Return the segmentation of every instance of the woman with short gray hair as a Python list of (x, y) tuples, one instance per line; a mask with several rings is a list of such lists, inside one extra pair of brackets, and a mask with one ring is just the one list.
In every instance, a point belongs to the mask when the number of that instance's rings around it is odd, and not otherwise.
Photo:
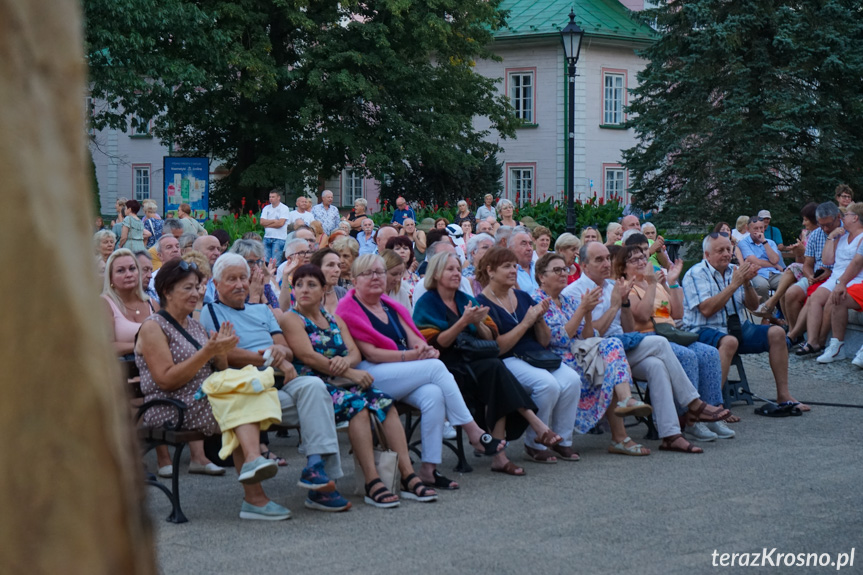
[(497, 210), (500, 215), (500, 226), (507, 226), (514, 228), (520, 225), (519, 222), (514, 219), (514, 205), (509, 199), (501, 199), (498, 203)]
[(116, 237), (111, 230), (104, 229), (99, 231), (94, 234), (93, 239), (94, 250), (100, 278), (104, 277), (105, 267), (108, 259), (114, 251), (116, 244)]
[(467, 202), (464, 200), (460, 200), (457, 205), (458, 210), (454, 218), (453, 223), (461, 227), (462, 221), (469, 221), (471, 225), (471, 232), (475, 231), (476, 227), (476, 217), (469, 211)]
[(567, 279), (567, 286), (579, 278), (581, 274), (581, 270), (577, 261), (579, 250), (582, 244), (581, 240), (573, 234), (566, 232), (558, 237), (554, 245), (554, 252), (562, 257), (566, 267), (570, 268), (571, 272)]

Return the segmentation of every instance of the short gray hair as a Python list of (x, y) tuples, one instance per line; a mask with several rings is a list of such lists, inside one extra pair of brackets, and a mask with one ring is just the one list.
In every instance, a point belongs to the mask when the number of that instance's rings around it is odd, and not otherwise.
[(513, 228), (510, 226), (502, 225), (498, 227), (495, 233), (495, 242), (498, 243), (505, 239), (508, 241), (509, 237), (513, 234)]
[(635, 229), (630, 229), (626, 231), (625, 231), (622, 237), (621, 241), (623, 245), (625, 245), (628, 238), (636, 234), (642, 234), (641, 230)]
[(530, 234), (523, 226), (519, 226), (513, 229), (512, 233), (507, 240), (507, 247), (511, 248), (515, 241), (516, 235), (524, 234), (528, 236), (530, 240)]
[(653, 223), (649, 222), (645, 222), (641, 227), (643, 233), (646, 229), (651, 229), (655, 230), (657, 229), (655, 225)]
[(234, 253), (240, 255), (245, 259), (248, 255), (254, 255), (257, 259), (261, 259), (265, 257), (265, 249), (262, 243), (254, 240), (250, 240), (240, 239), (235, 242), (231, 248), (230, 253)]
[(289, 241), (285, 246), (284, 252), (286, 257), (290, 257), (300, 251), (309, 249), (309, 244), (307, 240), (300, 238), (296, 238)]
[(348, 236), (344, 236), (335, 239), (330, 245), (333, 250), (340, 252), (346, 249), (350, 250), (352, 253), (354, 258), (358, 257), (359, 253), (359, 243), (352, 237)]
[(368, 206), (368, 201), (364, 198), (359, 198), (354, 201), (354, 205), (358, 204), (363, 206), (366, 207)]
[(818, 205), (816, 209), (816, 219), (839, 216), (841, 212), (836, 204), (831, 201), (827, 201)]
[(111, 237), (116, 244), (117, 239), (115, 234), (111, 230), (107, 229), (103, 229), (96, 232), (93, 237), (94, 247), (97, 252), (100, 244), (103, 239), (107, 237)]
[(244, 257), (236, 253), (229, 252), (229, 253), (224, 254), (217, 259), (213, 267), (213, 277), (214, 281), (221, 281), (222, 274), (225, 269), (232, 267), (243, 267), (245, 270), (247, 275), (250, 275), (250, 268)]
[(328, 193), (332, 196), (334, 196), (334, 193), (330, 190), (326, 189), (321, 192), (321, 197), (322, 199), (324, 195)]
[(498, 201), (497, 208), (499, 210), (505, 207), (514, 207), (513, 203), (509, 200), (504, 198)]
[(198, 237), (196, 234), (186, 233), (188, 234), (183, 234), (178, 238), (181, 250), (184, 250), (188, 248), (193, 246)]
[(175, 230), (183, 230), (183, 225), (179, 220), (175, 218), (169, 218), (163, 221), (163, 233), (167, 232), (171, 232), (171, 233)]
[(163, 241), (170, 239), (175, 239), (173, 235), (169, 234), (164, 234), (160, 236), (156, 243), (156, 251), (161, 257), (162, 251), (162, 245)]
[(467, 254), (468, 259), (472, 261), (472, 257), (475, 253), (479, 247), (480, 243), (484, 241), (491, 241), (493, 244), (495, 240), (490, 234), (484, 233), (477, 233), (479, 234), (474, 234), (468, 242), (467, 247)]
[(565, 232), (560, 235), (555, 242), (554, 246), (554, 250), (558, 251), (561, 249), (573, 246), (577, 248), (581, 248), (581, 241), (578, 237), (571, 233)]
[(439, 279), (447, 265), (450, 258), (455, 258), (457, 262), (459, 261), (458, 256), (452, 253), (440, 253), (431, 258), (428, 264), (424, 278), (424, 287), (428, 290), (437, 289)]

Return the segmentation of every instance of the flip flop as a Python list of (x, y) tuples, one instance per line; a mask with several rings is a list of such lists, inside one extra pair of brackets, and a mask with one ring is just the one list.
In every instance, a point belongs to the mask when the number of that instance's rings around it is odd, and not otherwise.
[(753, 410), (755, 414), (758, 415), (775, 418), (787, 417), (791, 415), (791, 409), (784, 407), (780, 407), (773, 404), (765, 404)]
[(459, 486), (456, 482), (442, 475), (439, 471), (435, 470), (433, 473), (434, 481), (433, 483), (422, 482), (425, 486), (432, 487), (436, 489), (449, 490), (458, 490)]
[[(812, 410), (806, 405), (796, 401), (785, 401), (787, 402), (782, 402), (778, 404), (780, 407), (784, 407), (789, 406), (792, 408), (796, 408), (799, 412), (807, 412)], [(797, 415), (799, 414), (792, 413), (792, 415)]]
[(496, 468), (492, 467), (491, 470), (492, 472), (501, 473), (513, 476), (523, 476), (527, 474), (524, 469), (515, 465), (512, 461), (508, 461), (502, 468)]

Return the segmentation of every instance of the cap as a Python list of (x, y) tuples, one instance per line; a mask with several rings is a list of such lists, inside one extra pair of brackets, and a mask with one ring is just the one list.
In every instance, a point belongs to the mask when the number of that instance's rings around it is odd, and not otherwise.
[(766, 218), (771, 219), (771, 215), (769, 211), (767, 210), (762, 210), (758, 213), (758, 217), (764, 219), (762, 218)]
[(449, 224), (446, 228), (447, 233), (451, 237), (460, 237), (463, 235), (463, 231), (461, 227), (455, 224)]

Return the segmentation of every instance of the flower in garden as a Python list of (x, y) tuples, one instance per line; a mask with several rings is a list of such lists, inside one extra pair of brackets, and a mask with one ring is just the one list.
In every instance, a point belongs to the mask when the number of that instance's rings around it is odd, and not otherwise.
[(237, 213), (234, 213), (235, 220), (238, 220), (239, 217)]
[(218, 221), (218, 216), (217, 214), (213, 214), (213, 220), (214, 222)]
[(244, 209), (244, 207), (246, 203), (246, 199), (247, 198), (243, 197), (241, 199), (241, 205)]
[(449, 205), (448, 201), (445, 201), (444, 203), (444, 207), (449, 207)]
[(252, 220), (253, 224), (257, 224), (257, 221), (255, 216), (252, 216)]
[(598, 203), (600, 204), (598, 205), (604, 205), (604, 199), (603, 197), (599, 197)]

